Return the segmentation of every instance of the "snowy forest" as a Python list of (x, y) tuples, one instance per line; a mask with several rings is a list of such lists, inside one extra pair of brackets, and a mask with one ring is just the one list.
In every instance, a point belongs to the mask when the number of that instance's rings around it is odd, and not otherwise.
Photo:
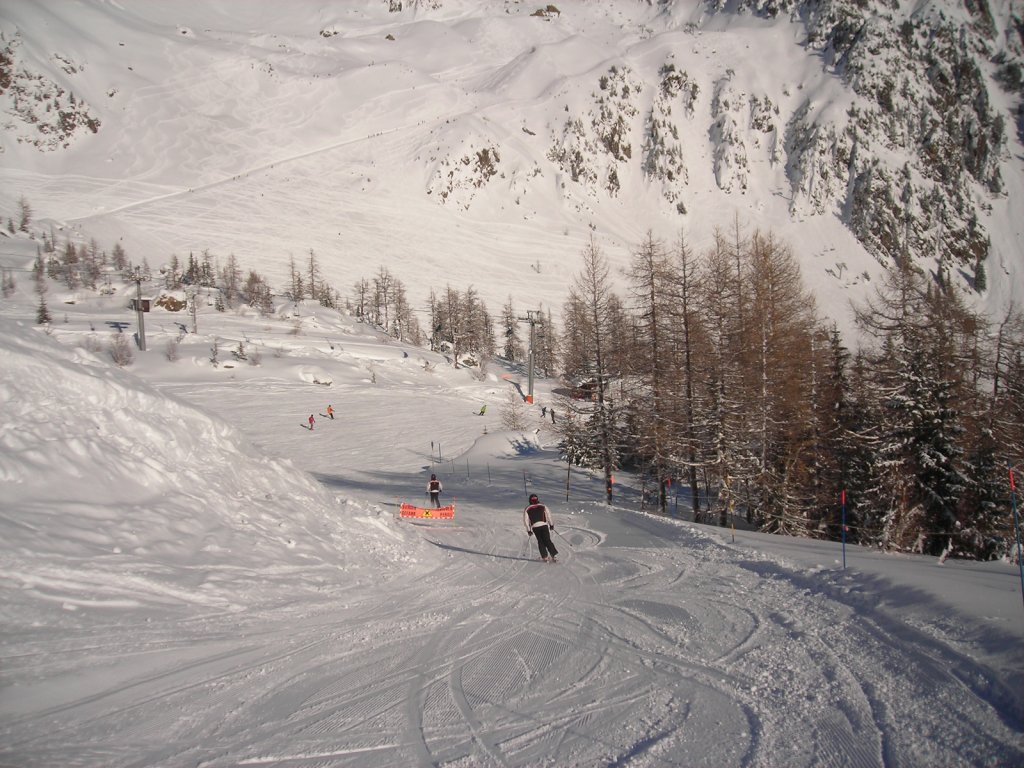
[[(444, 353), (453, 365), (483, 370), (492, 356), (527, 367), (531, 354), (536, 375), (559, 378), (558, 423), (563, 456), (574, 465), (603, 471), (611, 504), (616, 470), (629, 469), (643, 476), (645, 503), (664, 514), (678, 514), (681, 506), (697, 521), (724, 526), (742, 523), (768, 532), (847, 541), (894, 550), (986, 560), (1010, 555), (1014, 541), (1005, 476), (1024, 449), (1024, 318), (1016, 310), (993, 322), (969, 309), (960, 290), (940, 273), (926, 274), (907, 259), (893, 264), (868, 300), (855, 308), (859, 337), (849, 340), (820, 317), (789, 247), (771, 233), (749, 232), (739, 220), (717, 231), (712, 249), (696, 254), (683, 237), (670, 245), (650, 235), (631, 252), (628, 272), (616, 276), (595, 239), (576, 257), (581, 264), (562, 307), (560, 328), (549, 307), (536, 310), (532, 351), (524, 337), (522, 311), (509, 300), (495, 319), (473, 286), (430, 290), (425, 332), (401, 279), (383, 267), (343, 296), (325, 280), (313, 250), (301, 266), (290, 261), (289, 278), (279, 295), (342, 309), (398, 339)], [(96, 244), (59, 246), (53, 232), (42, 236), (34, 277), (39, 300), (37, 323), (50, 323), (45, 275), (69, 288), (108, 290), (113, 277), (150, 279), (162, 305), (186, 306), (190, 290), (205, 290), (216, 309), (226, 311), (244, 303), (265, 314), (273, 305), (270, 282), (229, 255), (223, 266), (207, 252), (181, 261), (174, 255), (154, 274), (149, 264), (133, 265), (120, 244), (109, 255)], [(112, 350), (116, 362), (130, 362), (130, 350)], [(4, 274), (5, 295), (15, 286), (12, 273)], [(27, 228), (31, 207), (25, 202), (22, 224)]]
[(625, 465), (644, 470), (663, 513), (673, 486), (686, 488), (695, 519), (729, 525), (736, 515), (767, 532), (840, 539), (844, 499), (847, 540), (891, 549), (986, 559), (1008, 554), (1013, 538), (1005, 473), (1021, 452), (1024, 383), (1022, 317), (1015, 311), (995, 324), (969, 310), (955, 286), (904, 261), (892, 265), (871, 298), (855, 309), (860, 337), (851, 341), (820, 320), (789, 249), (769, 233), (744, 234), (737, 224), (730, 235), (720, 231), (710, 252), (697, 256), (682, 239), (671, 247), (650, 237), (633, 252), (626, 297), (613, 292), (607, 262), (597, 245), (589, 247), (566, 306), (562, 372), (590, 389), (590, 403), (572, 399), (572, 415), (563, 426), (565, 451), (573, 461), (604, 467), (611, 498), (613, 470)]
[[(1009, 555), (1014, 540), (1005, 477), (1024, 444), (1024, 319), (1017, 310), (993, 323), (969, 309), (958, 288), (940, 273), (926, 274), (907, 259), (894, 263), (870, 300), (855, 308), (859, 337), (850, 341), (819, 316), (789, 248), (770, 233), (745, 234), (739, 221), (728, 232), (720, 229), (710, 252), (696, 255), (682, 238), (671, 246), (650, 236), (632, 252), (625, 296), (617, 293), (609, 264), (597, 243), (589, 245), (563, 308), (561, 329), (543, 312), (533, 351), (535, 370), (564, 379), (559, 428), (564, 456), (575, 465), (604, 470), (610, 503), (617, 469), (637, 470), (648, 480), (651, 505), (666, 514), (687, 503), (695, 520), (729, 526), (739, 517), (762, 531), (839, 540), (845, 531), (848, 541), (896, 550), (987, 559)], [(493, 355), (525, 365), (528, 353), (521, 336), (522, 321), (509, 300), (500, 317), (501, 348), (496, 350), (490, 313), (471, 287), (462, 293), (450, 287), (430, 300), (430, 349), (451, 351), (453, 360), (483, 361)], [(360, 312), (407, 340), (423, 341), (400, 282), (385, 271), (360, 287)]]
[[(138, 105), (169, 66), (158, 56), (136, 84), (148, 43), (34, 59), (44, 4), (19, 8), (0, 59), (12, 120), (4, 148), (14, 168), (55, 162), (59, 150), (86, 164), (139, 152), (162, 171), (138, 177), (168, 185), (144, 192), (106, 182), (107, 167), (76, 175), (98, 186), (64, 191), (71, 208), (58, 211), (51, 190), (30, 175), (10, 178), (8, 232), (27, 232), (37, 198), (48, 222), (72, 222), (77, 234), (44, 232), (37, 270), (69, 287), (111, 292), (94, 235), (116, 241), (109, 267), (165, 291), (209, 290), (218, 310), (244, 303), (268, 313), (275, 294), (339, 309), (472, 370), (495, 355), (559, 380), (563, 456), (603, 474), (610, 501), (619, 469), (641, 473), (649, 507), (711, 523), (864, 543), (888, 549), (989, 559), (1011, 551), (1006, 471), (1022, 457), (1024, 320), (1015, 302), (1017, 271), (1023, 27), (1018, 6), (787, 2), (570, 4), (536, 13), (518, 4), (369, 3), (325, 20), (317, 9), (279, 43), (236, 50), (233, 34), (194, 37), (191, 25), (175, 27), (175, 67), (191, 66), (197, 45), (239, 78), (204, 86), (207, 64), (176, 81), (183, 103), (154, 101), (128, 120), (119, 101)], [(457, 68), (447, 56), (424, 57), (405, 35), (421, 22), (459, 29), (469, 79), (447, 79)], [(134, 28), (98, 5), (76, 22), (128, 36)], [(203, 120), (227, 108), (248, 129), (242, 141)], [(137, 254), (178, 252), (154, 274), (144, 256), (128, 266), (122, 242)], [(574, 45), (597, 28), (615, 31), (584, 56)], [(184, 130), (196, 152), (163, 165)], [(312, 134), (297, 133), (289, 119), (303, 109), (323, 120), (304, 119)], [(278, 106), (254, 115), (247, 90)], [(525, 343), (523, 312), (531, 312), (532, 346)], [(168, 125), (168, 136), (150, 142), (153, 125)], [(569, 44), (553, 61), (552, 39)], [(41, 280), (39, 321), (48, 318)], [(146, 138), (117, 139), (142, 126)], [(97, 210), (76, 208), (98, 195)], [(178, 125), (181, 113), (205, 117)]]

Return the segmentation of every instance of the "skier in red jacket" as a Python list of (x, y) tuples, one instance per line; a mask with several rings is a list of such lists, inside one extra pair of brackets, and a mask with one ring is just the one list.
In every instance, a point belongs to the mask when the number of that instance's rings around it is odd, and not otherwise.
[(550, 533), (554, 531), (553, 521), (547, 506), (540, 504), (537, 494), (530, 494), (529, 503), (524, 512), (524, 523), (527, 529), (528, 536), (536, 535), (537, 542), (541, 557), (546, 562), (556, 562), (558, 553), (551, 539)]

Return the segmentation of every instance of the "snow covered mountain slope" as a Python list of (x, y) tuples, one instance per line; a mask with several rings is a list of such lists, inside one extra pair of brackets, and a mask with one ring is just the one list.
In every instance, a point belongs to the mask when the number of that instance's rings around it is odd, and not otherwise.
[[(268, 457), (226, 422), (152, 388), (134, 376), (110, 364), (106, 351), (64, 346), (16, 321), (0, 320), (0, 353), (4, 362), (0, 376), (0, 469), (4, 548), (0, 558), (0, 580), (11, 587), (3, 610), (8, 627), (32, 623), (44, 616), (48, 626), (73, 625), (79, 608), (96, 615), (119, 610), (180, 613), (198, 610), (236, 611), (260, 604), (295, 599), (299, 593), (349, 589), (398, 569), (412, 569), (418, 547), (370, 505), (343, 505), (319, 483), (281, 457)], [(353, 519), (365, 518), (361, 539), (352, 539)], [(384, 531), (368, 522), (380, 517)]]
[[(289, 310), (274, 316), (200, 308), (198, 334), (183, 334), (174, 361), (161, 351), (179, 335), (178, 314), (159, 309), (147, 317), (149, 348), (123, 371), (106, 351), (125, 315), (123, 296), (84, 296), (62, 308), (48, 335), (31, 323), (35, 296), (26, 284), (0, 307), (0, 686), (0, 764), (22, 766), (343, 766), (448, 765), (817, 766), (1018, 765), (1023, 758), (1021, 581), (1015, 565), (893, 554), (828, 542), (735, 531), (639, 512), (640, 485), (623, 472), (613, 508), (602, 502), (602, 477), (559, 461), (550, 421), (533, 407), (521, 433), (501, 430), (500, 407), (526, 375), (494, 366), (485, 376), (446, 365), (439, 356), (394, 341), (332, 310), (304, 304), (298, 330)], [(554, 514), (559, 563), (543, 564), (522, 525), (522, 503), (526, 493), (538, 493)], [(433, 470), (458, 510), (452, 521), (394, 520), (397, 501), (418, 501)], [(221, 340), (221, 363), (209, 360), (214, 339)], [(246, 360), (228, 354), (244, 341)], [(542, 384), (540, 402), (556, 403)], [(330, 401), (337, 419), (321, 416)], [(312, 410), (316, 428), (302, 428)]]
[(154, 265), (206, 249), (221, 259), (231, 254), (283, 285), (289, 258), (315, 251), (327, 280), (342, 291), (383, 265), (413, 288), (474, 285), (492, 308), (511, 296), (516, 305), (560, 307), (584, 243), (594, 232), (613, 263), (622, 265), (648, 229), (671, 244), (682, 231), (697, 249), (708, 247), (714, 227), (772, 230), (792, 247), (823, 310), (846, 325), (849, 298), (859, 296), (882, 263), (910, 252), (927, 270), (949, 272), (970, 290), (978, 261), (986, 265), (989, 289), (977, 300), (999, 313), (1024, 286), (1019, 216), (1013, 216), (1023, 185), (1019, 132), (1021, 21), (1019, 3), (971, 4), (745, 2), (737, 4), (604, 0), (560, 3), (368, 0), (328, 6), (318, 3), (50, 3), (19, 0), (0, 11), (4, 79), (0, 209), (10, 217), (23, 195), (38, 215), (105, 244), (121, 239), (131, 257)]
[[(642, 512), (642, 483), (618, 472), (615, 507), (603, 503), (603, 478), (559, 461), (551, 415), (526, 408), (524, 430), (503, 431), (500, 411), (526, 382), (517, 368), (455, 369), (439, 355), (392, 339), (316, 302), (223, 312), (199, 299), (194, 333), (185, 314), (158, 307), (145, 317), (149, 347), (124, 371), (110, 359), (134, 284), (80, 292), (46, 281), (53, 322), (39, 329), (32, 277), (20, 271), (0, 307), (0, 764), (24, 766), (765, 765), (1018, 765), (1024, 763), (1020, 572), (1012, 563), (947, 560), (711, 527)], [(135, 263), (206, 250), (284, 282), (288, 259), (315, 250), (326, 278), (341, 290), (385, 265), (421, 300), (431, 288), (475, 286), (488, 303), (559, 307), (591, 232), (619, 266), (646, 230), (706, 247), (714, 227), (770, 228), (793, 245), (823, 309), (840, 317), (892, 248), (905, 245), (936, 269), (934, 242), (971, 248), (982, 230), (991, 241), (987, 301), (995, 311), (1020, 292), (1020, 145), (1013, 124), (1019, 5), (759, 1), (718, 3), (565, 0), (557, 5), (451, 0), (257, 3), (12, 0), (0, 7), (0, 215), (15, 217), (22, 197), (34, 207), (33, 232), (0, 237), (0, 266), (30, 265), (43, 232), (125, 246)], [(521, 522), (523, 496), (532, 491), (553, 507), (560, 564), (541, 564)], [(433, 470), (458, 510), (454, 521), (396, 521), (398, 501), (418, 501)], [(885, 102), (912, 104), (911, 119), (884, 119)], [(969, 286), (972, 264), (961, 255), (952, 273)], [(542, 381), (537, 404), (559, 406)], [(1003, 115), (1005, 143), (990, 131)]]

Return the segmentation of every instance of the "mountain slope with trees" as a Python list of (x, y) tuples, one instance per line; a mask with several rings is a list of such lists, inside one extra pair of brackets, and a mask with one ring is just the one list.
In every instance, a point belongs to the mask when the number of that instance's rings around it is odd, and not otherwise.
[[(543, 374), (565, 378), (564, 453), (571, 461), (601, 470), (610, 500), (619, 468), (639, 471), (662, 512), (681, 482), (694, 518), (727, 524), (738, 516), (766, 531), (852, 539), (887, 547), (988, 558), (1009, 552), (1004, 475), (1022, 456), (1022, 319), (1014, 298), (1024, 290), (1016, 201), (1024, 190), (1021, 157), (1022, 22), (1019, 5), (823, 2), (571, 2), (541, 8), (522, 2), (360, 2), (327, 11), (312, 3), (235, 6), (83, 3), (70, 15), (28, 0), (4, 10), (0, 64), (2, 206), (10, 238), (35, 238), (36, 259), (4, 266), (33, 271), (39, 324), (52, 323), (56, 289), (110, 293), (114, 280), (135, 278), (182, 306), (202, 293), (221, 310), (273, 311), (273, 297), (340, 308), (404, 341), (442, 351), (454, 365), (483, 369), (494, 354), (525, 365), (521, 313), (534, 312), (534, 363)], [(849, 522), (843, 531), (836, 499), (847, 490)]]

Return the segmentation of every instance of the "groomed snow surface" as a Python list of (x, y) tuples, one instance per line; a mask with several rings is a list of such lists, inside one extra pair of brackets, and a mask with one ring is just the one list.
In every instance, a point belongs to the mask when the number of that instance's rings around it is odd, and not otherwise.
[[(63, 303), (51, 293), (52, 334), (33, 328), (33, 296), (23, 288), (0, 312), (0, 766), (691, 766), (1008, 766), (1024, 764), (1024, 609), (1017, 566), (885, 554), (849, 547), (844, 571), (841, 546), (717, 528), (642, 513), (631, 477), (620, 475), (616, 505), (602, 504), (600, 479), (559, 462), (550, 421), (539, 410), (555, 403), (542, 379), (524, 432), (502, 431), (501, 412), (526, 373), (491, 363), (484, 372), (453, 367), (442, 356), (394, 342), (338, 313), (307, 305), (273, 318), (201, 308), (195, 335), (186, 316), (157, 309), (146, 317), (148, 351), (120, 370), (107, 352), (113, 322), (135, 323), (122, 295)], [(554, 514), (559, 563), (543, 564), (521, 521), (526, 492), (537, 492)], [(457, 504), (454, 521), (396, 520), (398, 502), (422, 503), (431, 470), (444, 481), (443, 502)], [(177, 361), (167, 360), (167, 343), (181, 336)], [(217, 339), (219, 366), (209, 361)]]

